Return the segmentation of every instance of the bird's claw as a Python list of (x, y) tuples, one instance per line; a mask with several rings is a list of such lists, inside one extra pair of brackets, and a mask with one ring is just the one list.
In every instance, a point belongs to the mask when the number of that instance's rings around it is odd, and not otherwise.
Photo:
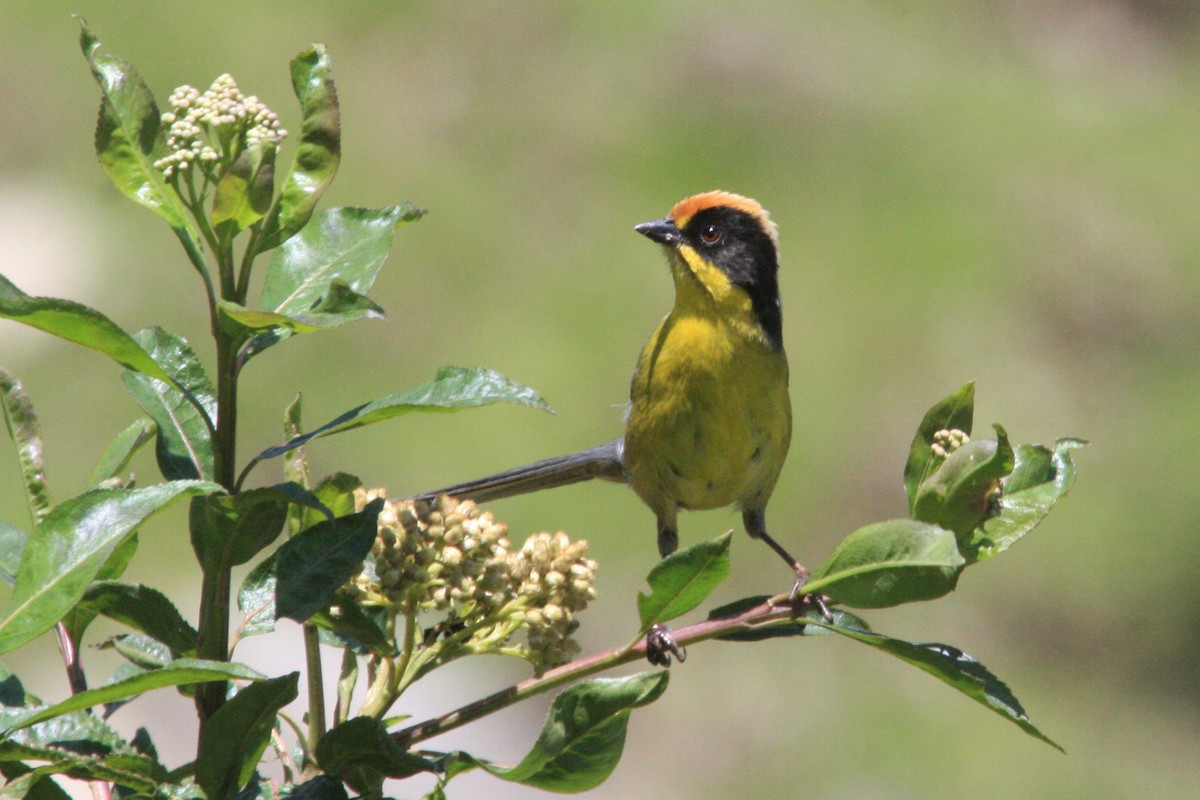
[(797, 570), (797, 578), (789, 594), (788, 601), (792, 607), (798, 609), (805, 606), (817, 608), (825, 622), (832, 624), (835, 620), (830, 610), (825, 596), (813, 593), (802, 593), (802, 588), (810, 574), (806, 571)]
[(686, 660), (686, 650), (680, 646), (674, 639), (666, 625), (660, 623), (656, 623), (647, 630), (646, 637), (646, 656), (649, 663), (656, 666), (669, 667), (673, 656), (681, 663)]

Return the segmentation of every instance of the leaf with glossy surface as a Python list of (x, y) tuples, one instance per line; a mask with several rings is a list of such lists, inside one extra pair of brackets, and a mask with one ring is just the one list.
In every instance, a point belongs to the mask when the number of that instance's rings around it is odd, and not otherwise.
[(652, 591), (648, 594), (639, 592), (637, 602), (642, 631), (654, 624), (667, 622), (695, 608), (730, 574), (729, 550), (733, 532), (727, 532), (717, 538), (677, 551), (658, 562), (646, 577)]
[(1014, 466), (1013, 450), (1002, 427), (996, 424), (997, 440), (974, 439), (960, 446), (947, 456), (919, 486), (912, 513), (913, 518), (951, 530), (963, 541), (993, 512), (992, 503), (1001, 480), (1011, 472)]
[(490, 773), (506, 780), (548, 791), (563, 792), (585, 791), (601, 784), (616, 767), (622, 753), (629, 717), (633, 710), (656, 700), (666, 689), (669, 678), (667, 669), (614, 679), (595, 679), (579, 683), (560, 693), (554, 700), (541, 733), (528, 755), (516, 766), (509, 768), (480, 764)]
[(132, 337), (103, 314), (87, 306), (68, 300), (27, 295), (0, 274), (0, 317), (14, 320), (107, 355), (121, 365), (134, 371), (165, 380), (168, 376), (137, 343)]
[(935, 433), (941, 430), (959, 430), (970, 435), (973, 422), (974, 398), (974, 382), (968, 382), (957, 391), (929, 409), (923, 419), (913, 440), (904, 472), (903, 482), (909, 502), (910, 514), (915, 509), (917, 488), (928, 475), (933, 457), (932, 447)]
[(369, 796), (378, 791), (386, 778), (401, 779), (423, 772), (433, 772), (434, 766), (429, 760), (407, 752), (390, 738), (383, 723), (371, 717), (361, 716), (350, 720), (334, 728), (322, 737), (315, 748), (317, 761), (323, 771), (338, 778), (362, 795)]
[(218, 484), (196, 481), (178, 481), (139, 489), (93, 490), (58, 505), (35, 530), (26, 546), (13, 593), (0, 625), (0, 652), (7, 652), (48, 630), (74, 606), (117, 548), (147, 519), (180, 498), (222, 491)]
[(131, 584), (112, 581), (96, 582), (87, 588), (78, 606), (122, 623), (144, 634), (161, 643), (169, 649), (173, 658), (195, 655), (197, 633), (168, 598), (156, 589), (139, 584)]
[(0, 402), (8, 431), (16, 447), (26, 500), (32, 521), (35, 525), (41, 522), (49, 512), (51, 507), (42, 457), (43, 448), (37, 417), (31, 401), (18, 380), (4, 369), (0, 368)]
[(183, 658), (177, 659), (161, 669), (149, 670), (129, 679), (79, 693), (58, 704), (40, 709), (30, 709), (24, 713), (8, 717), (1, 728), (6, 736), (14, 731), (78, 711), (98, 706), (117, 700), (136, 696), (155, 689), (215, 681), (235, 679), (258, 681), (265, 679), (263, 675), (241, 664)]
[(247, 358), (259, 353), (290, 335), (338, 325), (357, 319), (383, 316), (383, 310), (366, 297), (391, 249), (395, 228), (408, 212), (406, 207), (391, 206), (378, 209), (356, 208), (335, 208), (323, 212), (277, 250), (272, 258), (258, 303), (259, 314), (263, 314), (261, 328), (274, 328), (256, 336), (247, 349)]
[(278, 246), (288, 240), (306, 225), (320, 197), (334, 178), (340, 159), (340, 113), (330, 59), (323, 45), (315, 44), (311, 48), (300, 53), (290, 62), (293, 88), (301, 107), (302, 121), (300, 140), (294, 162), (278, 199), (269, 212), (258, 238), (255, 252), (260, 253)]
[(958, 649), (947, 645), (934, 643), (913, 643), (889, 637), (882, 634), (833, 625), (814, 620), (813, 624), (821, 625), (841, 635), (885, 652), (925, 671), (1015, 724), (1028, 734), (1063, 752), (1062, 747), (1047, 737), (1030, 722), (1022, 706), (1006, 685), (975, 659)]
[(249, 572), (244, 580), (237, 597), (238, 608), (245, 616), (237, 631), (237, 638), (242, 638), (274, 631), (276, 580), (275, 571), (276, 553), (272, 553)]
[(384, 503), (383, 498), (376, 498), (361, 512), (320, 523), (288, 540), (279, 548), (276, 566), (276, 618), (288, 617), (300, 623), (328, 606), (335, 592), (357, 571), (373, 545), (377, 532), (377, 520)]
[(1079, 439), (1064, 438), (1057, 441), (1052, 451), (1040, 445), (1019, 445), (1015, 452), (1016, 465), (1004, 484), (999, 503), (999, 512), (974, 531), (972, 538), (963, 548), (972, 560), (985, 560), (1003, 552), (1035, 528), (1046, 516), (1058, 500), (1068, 492), (1075, 480), (1075, 471), (1071, 451), (1087, 444)]
[[(212, 480), (213, 474), (212, 426), (216, 423), (216, 407), (215, 390), (201, 363), (185, 340), (162, 329), (155, 327), (140, 331), (133, 337), (173, 379), (173, 383), (130, 372), (123, 373), (122, 379), (127, 389), (141, 407), (157, 424), (156, 453), (161, 473), (169, 480), (194, 479)], [(180, 388), (192, 396), (190, 400)]]
[(254, 459), (254, 463), (279, 456), (314, 439), (354, 429), (413, 412), (442, 412), (486, 405), (499, 402), (507, 402), (548, 411), (552, 410), (543, 398), (533, 389), (515, 382), (492, 370), (481, 368), (442, 367), (433, 381), (406, 391), (386, 396), (351, 410), (309, 433), (296, 437), (285, 443), (265, 450)]
[(207, 570), (224, 570), (247, 562), (278, 538), (286, 520), (290, 496), (276, 487), (264, 487), (245, 491), (235, 495), (213, 495), (193, 502), (189, 511), (189, 527), (194, 553)]
[(88, 483), (90, 488), (98, 488), (100, 484), (108, 480), (120, 478), (121, 473), (127, 468), (134, 455), (149, 441), (155, 437), (157, 426), (151, 419), (144, 418), (136, 421), (120, 433), (108, 446), (97, 462)]
[(959, 575), (967, 562), (959, 551), (954, 533), (939, 527), (908, 519), (897, 519), (865, 526), (846, 537), (826, 562), (814, 572), (804, 586), (804, 591), (828, 595), (837, 603), (860, 608), (879, 608), (943, 596), (954, 589)]
[(98, 54), (99, 42), (81, 22), (80, 46), (103, 93), (95, 136), (95, 148), (102, 168), (119, 190), (131, 199), (155, 212), (169, 224), (179, 237), (198, 243), (200, 238), (175, 189), (168, 184), (161, 171), (153, 163), (167, 153), (160, 113), (152, 94), (137, 71), (126, 61), (118, 57)]
[(275, 143), (263, 142), (256, 146), (244, 150), (229, 170), (220, 180), (214, 193), (211, 221), (215, 229), (227, 240), (259, 220), (267, 213), (272, 200), (274, 184), (274, 168), (277, 149)]
[(27, 534), (19, 528), (6, 522), (0, 522), (0, 579), (11, 586), (15, 583), (15, 579), (27, 540)]
[(195, 778), (209, 800), (224, 800), (231, 797), (250, 780), (268, 744), (279, 711), (297, 697), (299, 673), (293, 672), (287, 675), (249, 685), (228, 700), (208, 721), (201, 736), (196, 763)]

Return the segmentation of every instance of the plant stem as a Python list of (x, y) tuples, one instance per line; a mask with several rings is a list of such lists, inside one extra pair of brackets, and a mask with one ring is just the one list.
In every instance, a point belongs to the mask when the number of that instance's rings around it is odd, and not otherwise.
[(326, 733), (326, 723), (324, 703), (322, 668), (320, 658), (318, 629), (311, 623), (305, 622), (303, 626), (304, 643), (305, 647), (308, 697), (307, 751), (311, 753), (315, 752), (317, 742)]
[[(542, 675), (528, 679), (441, 716), (405, 728), (390, 735), (399, 746), (406, 747), (449, 731), (525, 699), (605, 670), (642, 659), (646, 653), (646, 643), (644, 637), (633, 644), (610, 649), (549, 670)], [(788, 593), (767, 600), (747, 610), (724, 617), (707, 620), (674, 631), (672, 635), (678, 645), (685, 646), (726, 635), (757, 630), (765, 626), (794, 623), (822, 623), (819, 612), (808, 611), (816, 617), (800, 617), (796, 616), (809, 609), (801, 597), (796, 605), (789, 603)]]

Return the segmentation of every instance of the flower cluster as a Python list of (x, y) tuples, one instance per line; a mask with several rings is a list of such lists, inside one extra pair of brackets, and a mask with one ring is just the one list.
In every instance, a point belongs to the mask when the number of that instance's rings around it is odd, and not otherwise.
[(964, 432), (958, 429), (944, 429), (934, 432), (932, 439), (931, 450), (934, 457), (945, 458), (968, 442), (970, 437)]
[(233, 158), (244, 149), (252, 149), (266, 144), (277, 145), (288, 133), (281, 128), (276, 114), (254, 96), (245, 97), (230, 74), (223, 74), (203, 93), (188, 85), (178, 87), (169, 98), (172, 111), (162, 114), (162, 123), (169, 126), (167, 141), (169, 154), (155, 162), (155, 166), (168, 178), (187, 170), (195, 163), (212, 164), (224, 158)]
[[(350, 590), (360, 604), (385, 607), (397, 613), (444, 613), (449, 624), (474, 632), (473, 642), (496, 652), (519, 630), (525, 629), (528, 649), (524, 654), (543, 667), (566, 662), (579, 650), (571, 635), (579, 627), (575, 615), (596, 597), (594, 585), (596, 562), (586, 557), (587, 542), (572, 542), (565, 533), (536, 533), (518, 550), (511, 550), (506, 527), (473, 503), (442, 496), (430, 501), (387, 501), (379, 516), (376, 541), (360, 572), (350, 580)], [(358, 490), (355, 496), (359, 510), (384, 492)]]

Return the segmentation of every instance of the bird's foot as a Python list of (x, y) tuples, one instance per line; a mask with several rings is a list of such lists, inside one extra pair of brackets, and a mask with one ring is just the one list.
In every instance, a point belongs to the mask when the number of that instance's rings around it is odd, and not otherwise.
[(649, 663), (656, 666), (669, 667), (673, 656), (681, 663), (686, 660), (686, 650), (680, 646), (674, 639), (666, 625), (657, 622), (649, 628), (646, 635), (646, 656)]
[(803, 566), (796, 564), (793, 568), (796, 575), (796, 580), (788, 596), (788, 602), (794, 609), (811, 608), (816, 608), (827, 623), (832, 623), (834, 618), (828, 604), (828, 598), (822, 595), (813, 593), (803, 593), (802, 589), (810, 574)]

